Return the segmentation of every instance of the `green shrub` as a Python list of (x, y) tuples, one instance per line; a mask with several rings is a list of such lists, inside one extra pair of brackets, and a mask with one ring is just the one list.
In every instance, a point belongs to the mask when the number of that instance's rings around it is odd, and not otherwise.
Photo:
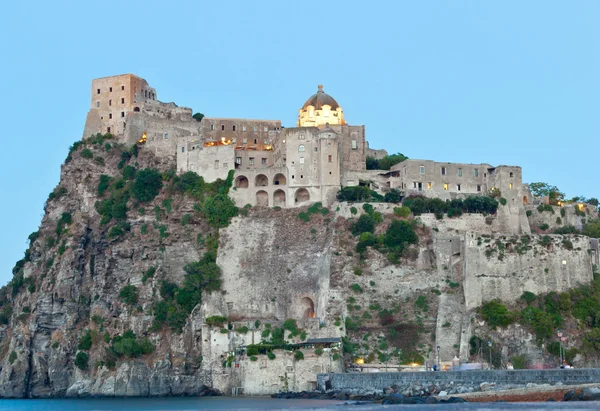
[(512, 357), (511, 359), (514, 369), (525, 369), (527, 361), (526, 362), (526, 357), (523, 353), (523, 355), (517, 355)]
[(562, 242), (562, 245), (568, 250), (573, 250), (574, 247), (572, 242), (570, 240), (566, 239), (565, 238)]
[(274, 360), (276, 357), (276, 355), (271, 351), (270, 350), (267, 354), (267, 355), (269, 359), (270, 360)]
[(144, 203), (151, 201), (157, 196), (162, 186), (162, 178), (160, 173), (155, 169), (150, 169), (146, 168), (139, 171), (137, 173), (131, 189), (132, 196), (137, 200)]
[(223, 324), (227, 322), (227, 318), (223, 316), (219, 316), (215, 315), (215, 316), (208, 317), (205, 319), (205, 323), (210, 326), (218, 327), (222, 327)]
[(374, 213), (374, 209), (372, 205), (368, 203), (364, 203), (362, 207), (366, 214), (372, 215)]
[(18, 358), (17, 354), (13, 349), (10, 354), (8, 360), (10, 364), (13, 364), (16, 359)]
[(481, 310), (481, 314), (483, 319), (494, 329), (499, 326), (504, 328), (514, 322), (514, 314), (508, 310), (506, 306), (502, 304), (499, 300), (492, 300), (482, 305)]
[(132, 180), (134, 179), (136, 174), (136, 170), (135, 167), (128, 165), (124, 167), (122, 171), (122, 176), (124, 180)]
[(93, 343), (92, 339), (91, 332), (90, 330), (86, 330), (83, 335), (79, 338), (78, 345), (78, 349), (81, 350), (87, 350), (91, 349)]
[(190, 221), (191, 219), (191, 215), (189, 214), (185, 214), (182, 218), (180, 222), (182, 226), (186, 226)]
[(499, 200), (500, 204), (504, 206), (507, 204), (507, 200), (505, 198), (501, 197)]
[(529, 305), (534, 302), (537, 298), (537, 296), (533, 293), (529, 291), (525, 291), (520, 297), (520, 299), (524, 301)]
[(392, 166), (397, 164), (407, 159), (407, 157), (400, 153), (388, 155), (381, 159), (376, 159), (372, 157), (366, 157), (366, 170), (389, 170)]
[(428, 305), (428, 301), (426, 297), (422, 295), (419, 295), (415, 301), (415, 307), (423, 311), (424, 312), (428, 312), (429, 307)]
[(254, 362), (257, 361), (258, 358), (256, 356), (252, 355), (251, 357), (250, 355), (250, 360)]
[(394, 207), (394, 209), (393, 211), (395, 216), (405, 218), (409, 216), (411, 212), (410, 208), (406, 207), (407, 206), (403, 206), (401, 207)]
[(244, 326), (237, 328), (234, 330), (238, 333), (242, 334), (246, 334), (249, 330), (247, 326)]
[(409, 222), (402, 220), (393, 220), (386, 231), (384, 239), (384, 244), (391, 249), (401, 252), (404, 248), (405, 244), (418, 244), (418, 237), (412, 226)]
[(86, 148), (82, 150), (80, 154), (82, 158), (91, 159), (93, 158), (93, 154), (92, 151)]
[(352, 284), (350, 287), (351, 290), (357, 293), (363, 293), (364, 291), (360, 285), (355, 283), (356, 284)]
[(324, 352), (322, 348), (317, 348), (316, 350), (315, 348), (315, 353), (317, 356), (321, 356), (323, 353)]
[(548, 204), (540, 204), (537, 208), (538, 212), (541, 213), (545, 212), (549, 212), (553, 214), (555, 213), (554, 209), (553, 209), (552, 205)]
[(556, 220), (556, 224), (560, 224), (558, 225), (562, 224), (562, 220), (561, 217), (557, 217)]
[(133, 285), (127, 285), (122, 288), (121, 289), (119, 293), (120, 298), (127, 304), (132, 305), (137, 304), (138, 300), (138, 292), (137, 288)]
[(531, 210), (527, 210), (526, 212), (526, 216), (529, 217), (532, 215), (532, 211)]
[(76, 355), (74, 363), (80, 370), (87, 370), (88, 366), (89, 357), (87, 353), (80, 351), (79, 350)]
[(541, 230), (544, 231), (549, 229), (549, 225), (546, 223), (545, 223), (539, 226), (540, 231)]
[(50, 193), (47, 200), (48, 202), (62, 197), (67, 194), (67, 190), (65, 187), (59, 186), (58, 186)]
[(153, 278), (156, 272), (156, 268), (155, 266), (151, 266), (142, 276), (142, 281), (145, 285), (146, 281), (150, 278)]
[(384, 202), (391, 203), (398, 203), (400, 202), (402, 198), (402, 194), (398, 189), (394, 188), (391, 189), (391, 190), (384, 194)]
[(340, 355), (338, 353), (334, 353), (332, 357), (333, 361), (336, 361), (340, 359)]
[(294, 352), (294, 359), (297, 361), (303, 360), (304, 359), (304, 355), (302, 351), (298, 350)]
[(353, 206), (350, 209), (350, 211), (352, 215), (356, 215), (358, 212), (357, 208)]
[(154, 346), (148, 338), (138, 339), (135, 333), (129, 330), (124, 333), (123, 336), (115, 336), (111, 346), (108, 350), (117, 357), (136, 358), (146, 354), (151, 354), (154, 350)]

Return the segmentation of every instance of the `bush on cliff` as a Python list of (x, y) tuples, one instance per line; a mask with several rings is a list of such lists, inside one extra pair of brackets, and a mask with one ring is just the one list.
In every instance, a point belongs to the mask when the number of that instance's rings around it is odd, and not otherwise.
[(358, 235), (366, 232), (373, 233), (376, 225), (374, 218), (369, 214), (362, 214), (359, 218), (351, 227), (351, 231), (353, 235)]
[(138, 292), (137, 288), (133, 285), (127, 285), (120, 289), (119, 296), (126, 304), (132, 305), (137, 304), (138, 300)]
[(87, 353), (80, 351), (76, 354), (76, 355), (74, 363), (80, 370), (87, 370), (88, 366), (89, 357)]
[(155, 169), (150, 169), (146, 168), (137, 172), (135, 179), (131, 188), (131, 192), (133, 197), (140, 202), (144, 203), (152, 201), (158, 194), (162, 186), (162, 178), (160, 173)]
[(495, 214), (498, 207), (498, 200), (487, 196), (470, 196), (464, 199), (456, 199), (444, 201), (438, 198), (428, 198), (421, 195), (412, 195), (403, 200), (403, 205), (409, 208), (415, 215), (419, 215), (423, 213), (433, 213), (440, 214), (452, 212), (453, 215), (458, 216), (460, 215), (459, 211), (465, 213), (472, 213)]
[(498, 300), (492, 300), (482, 305), (480, 309), (481, 314), (483, 319), (487, 322), (490, 327), (494, 329), (497, 327), (505, 327), (513, 323), (515, 319), (515, 315), (507, 309), (507, 307)]
[(406, 244), (418, 244), (418, 237), (411, 223), (403, 220), (394, 220), (388, 227), (385, 234), (384, 241), (385, 246), (395, 251), (402, 252)]

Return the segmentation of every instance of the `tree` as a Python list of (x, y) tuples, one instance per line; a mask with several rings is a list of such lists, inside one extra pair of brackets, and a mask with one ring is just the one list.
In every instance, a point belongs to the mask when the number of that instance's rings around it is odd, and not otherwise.
[(409, 158), (400, 153), (389, 155), (383, 158), (378, 160), (374, 158), (370, 157), (366, 157), (366, 168), (369, 170), (389, 170), (393, 166)]
[(351, 230), (352, 234), (357, 235), (366, 232), (370, 232), (370, 233), (374, 232), (375, 226), (375, 221), (373, 217), (369, 214), (362, 214), (356, 222), (351, 226)]
[(600, 238), (600, 219), (590, 222), (584, 226), (582, 233), (587, 236), (595, 238)]
[(403, 250), (405, 243), (412, 244), (416, 244), (418, 241), (418, 237), (413, 228), (411, 223), (403, 220), (394, 220), (389, 226), (385, 234), (384, 244), (391, 249), (395, 249), (399, 251)]
[(192, 116), (195, 120), (199, 122), (204, 118), (204, 114), (197, 112), (199, 113), (196, 113)]
[(529, 184), (530, 192), (536, 197), (540, 197), (547, 196), (552, 203), (560, 201), (564, 199), (564, 193), (560, 192), (560, 190), (556, 187), (543, 182), (534, 182)]

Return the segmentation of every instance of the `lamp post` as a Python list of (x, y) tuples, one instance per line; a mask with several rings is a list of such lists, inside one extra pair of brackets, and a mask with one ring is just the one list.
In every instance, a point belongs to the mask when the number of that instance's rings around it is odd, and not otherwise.
[(438, 371), (440, 368), (440, 347), (441, 346), (437, 345), (437, 361)]
[(557, 336), (559, 339), (559, 353), (560, 363), (562, 366), (563, 360), (562, 345), (562, 341), (563, 333), (560, 329), (558, 330), (557, 331)]
[(492, 344), (491, 340), (488, 341), (489, 353), (489, 362), (490, 370), (492, 367), (492, 354), (491, 350)]

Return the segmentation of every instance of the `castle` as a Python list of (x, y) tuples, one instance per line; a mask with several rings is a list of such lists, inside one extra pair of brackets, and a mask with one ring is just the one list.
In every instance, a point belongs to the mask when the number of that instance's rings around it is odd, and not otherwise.
[(233, 197), (238, 206), (253, 205), (286, 208), (300, 206), (310, 202), (332, 203), (341, 187), (367, 185), (381, 193), (396, 188), (408, 194), (413, 193), (445, 199), (484, 194), (493, 189), (499, 189), (512, 205), (531, 203), (532, 199), (528, 189), (521, 182), (521, 167), (446, 163), (439, 163), (427, 160), (408, 160), (394, 166), (389, 170), (366, 170), (366, 157), (382, 158), (388, 154), (384, 151), (370, 149), (366, 139), (365, 125), (353, 126), (347, 124), (342, 108), (334, 98), (323, 91), (323, 86), (319, 85), (317, 93), (309, 97), (299, 110), (296, 127), (284, 128), (279, 120), (234, 119), (193, 116), (191, 109), (157, 101), (157, 92), (143, 79), (131, 74), (93, 79), (91, 93), (91, 106), (84, 129), (84, 138), (97, 133), (112, 133), (128, 144), (143, 143), (157, 155), (176, 157), (178, 174), (193, 170), (208, 182), (226, 178), (231, 169), (235, 171)]

